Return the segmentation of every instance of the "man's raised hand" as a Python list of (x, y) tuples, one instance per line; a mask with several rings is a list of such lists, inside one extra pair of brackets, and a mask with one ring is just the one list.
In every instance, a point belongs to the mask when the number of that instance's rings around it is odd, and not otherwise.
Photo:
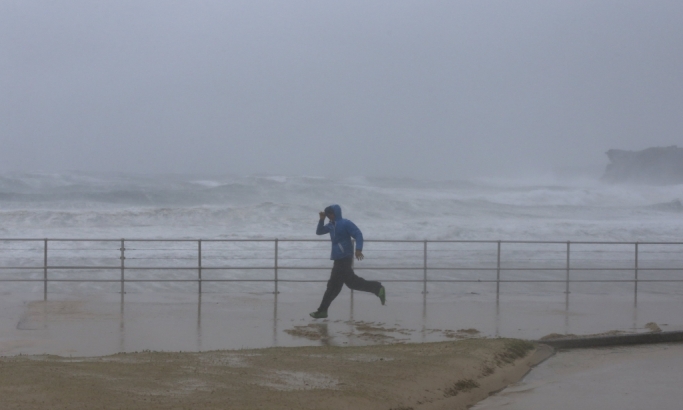
[(320, 221), (321, 220), (323, 220), (324, 221), (326, 217), (326, 214), (323, 212), (319, 212)]

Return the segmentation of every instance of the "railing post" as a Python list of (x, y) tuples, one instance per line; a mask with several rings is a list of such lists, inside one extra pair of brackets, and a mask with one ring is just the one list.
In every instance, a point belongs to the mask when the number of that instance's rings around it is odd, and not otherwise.
[(352, 245), (352, 255), (351, 262), (352, 260), (351, 268), (354, 269), (355, 267), (355, 259), (356, 243), (355, 239), (351, 239)]
[(278, 286), (278, 262), (279, 240), (276, 238), (274, 242), (274, 294), (278, 294), (279, 293)]
[(202, 294), (202, 241), (200, 238), (198, 241), (198, 293)]
[(48, 286), (47, 282), (48, 268), (48, 240), (46, 237), (44, 240), (44, 299), (47, 300), (47, 290)]
[(500, 281), (501, 261), (501, 243), (500, 239), (497, 243), (497, 267), (496, 288), (496, 293), (498, 299), (500, 287)]
[(124, 292), (124, 283), (125, 279), (124, 275), (125, 265), (124, 260), (125, 262), (125, 246), (124, 239), (121, 239), (120, 244), (120, 253), (121, 269), (121, 273), (120, 284), (121, 288), (120, 292), (123, 296)]
[(570, 267), (570, 241), (567, 241), (566, 260), (566, 289), (565, 293), (567, 294), (571, 293), (569, 291), (569, 287)]
[(634, 293), (634, 294), (637, 298), (638, 287), (638, 283), (639, 265), (638, 256), (639, 258), (639, 245), (637, 241), (635, 244), (635, 271), (634, 269), (635, 274)]
[(427, 240), (424, 240), (423, 245), (423, 294), (427, 294)]
[[(351, 269), (353, 270), (355, 267), (355, 257), (356, 243), (355, 239), (351, 239), (352, 244), (352, 248)], [(353, 303), (354, 291), (352, 288), (350, 291), (350, 296), (351, 310), (353, 310)]]

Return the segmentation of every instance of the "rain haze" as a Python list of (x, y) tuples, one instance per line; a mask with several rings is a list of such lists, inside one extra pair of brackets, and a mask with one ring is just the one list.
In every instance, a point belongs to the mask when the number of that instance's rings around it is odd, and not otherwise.
[[(683, 0), (418, 0), (192, 0), (0, 0), (0, 388), (11, 393), (17, 408), (46, 408), (54, 390), (74, 400), (122, 397), (148, 407), (163, 396), (190, 408), (206, 408), (193, 398), (227, 388), (225, 406), (242, 393), (241, 385), (201, 379), (221, 367), (276, 407), (294, 390), (314, 393), (337, 386), (310, 382), (331, 379), (339, 369), (353, 368), (353, 380), (325, 393), (339, 404), (348, 387), (366, 385), (372, 392), (357, 395), (358, 403), (390, 396), (376, 393), (397, 376), (395, 388), (417, 402), (382, 402), (382, 408), (423, 408), (465, 390), (480, 380), (514, 381), (526, 372), (502, 373), (519, 345), (485, 359), (476, 343), (507, 342), (473, 340), (465, 371), (453, 373), (450, 359), (439, 361), (444, 373), (409, 368), (411, 362), (374, 350), (324, 368), (318, 365), (339, 353), (307, 354), (316, 367), (303, 367), (286, 355), (236, 354), (219, 350), (277, 346), (386, 344), (497, 337), (531, 340), (552, 336), (656, 332), (683, 330), (683, 147), (683, 105)], [(540, 369), (553, 404), (561, 391), (576, 408), (606, 408), (575, 401), (617, 395), (604, 387), (624, 386), (624, 410), (637, 388), (663, 387), (643, 396), (653, 408), (678, 408), (682, 373), (643, 374), (672, 360), (675, 350), (653, 353), (650, 366), (610, 367), (610, 372), (546, 377), (554, 369)], [(172, 365), (179, 381), (167, 384), (147, 363), (139, 386), (121, 372), (101, 377), (84, 367), (56, 385), (49, 356), (19, 358), (40, 367), (41, 384), (23, 368), (6, 366), (5, 355), (56, 354), (68, 367), (85, 365), (74, 357), (144, 351), (216, 352), (200, 366)], [(332, 305), (319, 304), (330, 274), (331, 238), (336, 277), (357, 285), (355, 294), (344, 289)], [(334, 228), (323, 228), (319, 212), (338, 203)], [(300, 380), (285, 392), (267, 394), (279, 378)], [(154, 353), (96, 362), (131, 369), (129, 358), (159, 356)], [(262, 359), (270, 368), (255, 373), (258, 385), (241, 376)], [(581, 380), (597, 394), (565, 388), (567, 380)], [(421, 373), (451, 379), (404, 384)], [(645, 151), (647, 172), (641, 172), (641, 154), (611, 150)], [(355, 244), (336, 240), (353, 231)], [(403, 365), (410, 377), (386, 369)], [(600, 366), (599, 354), (581, 362)], [(311, 401), (311, 408), (333, 408), (323, 402)], [(518, 389), (535, 396), (536, 384)], [(580, 361), (565, 355), (560, 367)], [(353, 278), (351, 267), (369, 282)], [(296, 371), (278, 367), (291, 361)], [(91, 388), (100, 379), (106, 390)]]
[(676, 144), (683, 134), (683, 4), (679, 1), (355, 1), (333, 2), (307, 1), (65, 1), (57, 2), (4, 0), (0, 5), (0, 172), (101, 172), (259, 175), (388, 176), (449, 180), (481, 176), (553, 174), (558, 169), (584, 170), (598, 176), (608, 161), (603, 152), (610, 148), (635, 149)]

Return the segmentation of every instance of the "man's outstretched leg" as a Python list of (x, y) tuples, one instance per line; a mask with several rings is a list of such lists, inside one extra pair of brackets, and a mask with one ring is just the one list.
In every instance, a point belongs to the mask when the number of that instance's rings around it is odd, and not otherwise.
[(379, 281), (368, 281), (356, 275), (351, 266), (351, 260), (349, 259), (349, 264), (344, 266), (344, 282), (350, 289), (355, 290), (369, 292), (374, 294), (379, 297), (382, 305), (384, 305), (386, 300), (386, 292), (384, 286), (383, 287)]

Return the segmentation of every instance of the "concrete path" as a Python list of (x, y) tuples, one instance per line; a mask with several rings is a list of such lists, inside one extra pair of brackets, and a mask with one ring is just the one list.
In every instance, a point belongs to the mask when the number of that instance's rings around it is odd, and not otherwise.
[(620, 410), (639, 410), (646, 409), (669, 410), (679, 410), (683, 401), (683, 344), (664, 344), (632, 347), (585, 349), (572, 350), (560, 352), (537, 367), (522, 381), (483, 401), (471, 408), (475, 410), (494, 410), (498, 409), (515, 410), (545, 409), (564, 410), (587, 409)]

